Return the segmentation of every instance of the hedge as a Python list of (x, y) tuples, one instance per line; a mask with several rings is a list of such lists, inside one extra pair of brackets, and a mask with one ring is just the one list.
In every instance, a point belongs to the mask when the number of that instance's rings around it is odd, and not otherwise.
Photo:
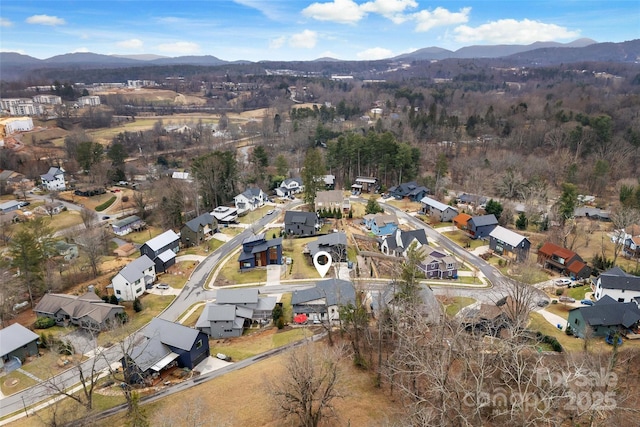
[(110, 199), (103, 203), (99, 205), (94, 209), (99, 212), (100, 212), (106, 209), (110, 206), (116, 201), (117, 197), (115, 196), (114, 196), (110, 198)]
[(34, 328), (37, 329), (46, 329), (52, 327), (56, 325), (56, 323), (55, 319), (47, 317), (38, 317), (34, 323)]

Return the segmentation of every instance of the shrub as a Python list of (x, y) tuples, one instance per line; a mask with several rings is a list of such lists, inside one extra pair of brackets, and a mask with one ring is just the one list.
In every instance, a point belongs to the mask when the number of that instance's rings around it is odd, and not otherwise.
[(111, 304), (118, 305), (118, 299), (115, 295), (111, 295), (108, 302)]
[(110, 198), (110, 199), (103, 203), (97, 206), (96, 206), (95, 210), (99, 212), (103, 211), (113, 204), (116, 200), (117, 198), (118, 197), (114, 196)]
[(135, 298), (134, 302), (133, 303), (133, 308), (136, 313), (139, 312), (140, 312), (144, 309), (143, 308), (142, 304), (139, 298)]
[(573, 335), (573, 333), (572, 329), (570, 325), (568, 325), (565, 331), (566, 335), (571, 336)]
[(554, 299), (551, 301), (551, 304), (558, 304), (558, 300)]
[(47, 329), (56, 325), (55, 319), (47, 317), (38, 317), (34, 323), (34, 328), (37, 329)]
[(121, 199), (123, 203), (127, 203), (129, 200), (129, 196), (125, 196), (127, 195), (123, 196), (122, 197)]
[(285, 325), (284, 322), (283, 317), (277, 318), (276, 325), (279, 330), (283, 329)]
[(556, 295), (559, 296), (563, 295), (564, 292), (563, 289), (557, 289), (555, 292)]
[(56, 341), (55, 344), (57, 345), (59, 354), (69, 356), (74, 354), (74, 348), (72, 344), (68, 341)]

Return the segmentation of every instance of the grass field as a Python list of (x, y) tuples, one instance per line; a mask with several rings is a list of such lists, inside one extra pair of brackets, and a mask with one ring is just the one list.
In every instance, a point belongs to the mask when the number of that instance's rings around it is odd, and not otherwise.
[(468, 297), (454, 297), (451, 303), (445, 305), (445, 311), (448, 316), (453, 317), (463, 308), (474, 303), (476, 300), (472, 298)]
[(5, 396), (7, 396), (16, 393), (32, 386), (36, 384), (36, 381), (24, 374), (18, 371), (14, 371), (10, 373), (1, 377), (0, 378), (0, 389)]
[(193, 307), (197, 307), (194, 311), (194, 312), (189, 315), (182, 323), (184, 326), (191, 327), (195, 327), (195, 325), (199, 317), (203, 311), (206, 304), (202, 303), (196, 303), (185, 312), (187, 312), (193, 308)]
[(460, 230), (455, 231), (442, 233), (443, 235), (450, 239), (461, 247), (467, 248), (471, 250), (478, 248), (478, 247), (487, 245), (487, 242), (480, 239), (471, 239), (464, 231)]
[(318, 277), (318, 273), (314, 266), (310, 265), (307, 260), (308, 255), (303, 254), (303, 249), (308, 243), (317, 239), (316, 237), (311, 237), (307, 238), (303, 238), (283, 239), (283, 256), (291, 257), (293, 261), (293, 265), (286, 265), (285, 270), (284, 279), (297, 279)]
[(227, 259), (220, 271), (218, 275), (216, 284), (217, 286), (224, 285), (255, 283), (260, 283), (258, 282), (266, 283), (267, 275), (266, 269), (262, 268), (258, 268), (243, 272), (239, 268), (237, 260), (238, 257), (237, 252), (233, 252)]
[(305, 327), (279, 331), (274, 326), (267, 330), (250, 330), (247, 335), (236, 339), (210, 340), (211, 354), (223, 353), (231, 357), (233, 361), (243, 360), (272, 349), (277, 348), (302, 339), (311, 337), (314, 333)]
[(585, 299), (585, 294), (592, 291), (590, 286), (588, 285), (583, 285), (585, 286), (576, 287), (568, 289), (567, 294), (571, 297), (578, 301)]

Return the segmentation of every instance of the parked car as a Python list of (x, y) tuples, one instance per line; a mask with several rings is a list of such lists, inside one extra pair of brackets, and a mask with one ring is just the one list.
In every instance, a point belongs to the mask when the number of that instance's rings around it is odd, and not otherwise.
[(555, 279), (554, 284), (557, 286), (571, 286), (571, 280), (566, 278)]
[(584, 299), (580, 301), (581, 304), (590, 306), (594, 305), (594, 302), (588, 299)]
[(30, 205), (30, 202), (26, 201), (23, 201), (19, 203), (19, 207), (24, 207)]
[(164, 283), (161, 283), (157, 285), (156, 288), (162, 290), (168, 290), (170, 288), (168, 284)]
[(559, 297), (559, 299), (560, 302), (571, 303), (575, 303), (575, 299), (571, 297), (566, 296), (563, 296)]
[(544, 307), (548, 305), (549, 303), (550, 302), (546, 299), (542, 299), (538, 301), (537, 304), (540, 307)]
[(266, 215), (270, 215), (274, 213), (276, 211), (274, 210), (269, 210), (266, 214)]
[(231, 357), (226, 355), (222, 353), (217, 353), (216, 356), (218, 359), (230, 362), (232, 360)]

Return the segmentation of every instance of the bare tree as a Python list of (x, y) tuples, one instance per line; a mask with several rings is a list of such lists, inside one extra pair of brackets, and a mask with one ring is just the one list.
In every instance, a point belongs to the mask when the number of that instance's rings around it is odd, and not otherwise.
[(270, 387), (272, 396), (281, 413), (286, 417), (296, 418), (302, 427), (317, 427), (322, 420), (335, 415), (332, 402), (337, 398), (343, 397), (339, 387), (340, 378), (339, 361), (341, 357), (340, 349), (333, 348), (333, 351), (318, 352), (317, 349), (308, 344), (298, 350), (289, 352), (286, 364), (286, 371), (281, 382)]
[(105, 252), (105, 247), (106, 235), (104, 229), (98, 227), (86, 231), (75, 238), (76, 243), (80, 246), (80, 248), (87, 256), (88, 261), (92, 269), (92, 272), (95, 278), (99, 275), (99, 268), (101, 259)]
[(626, 228), (633, 224), (637, 223), (640, 219), (640, 214), (637, 210), (630, 207), (622, 207), (612, 213), (611, 218), (614, 228), (613, 237), (614, 243), (613, 264), (615, 265), (618, 256), (625, 242), (624, 237), (626, 233)]
[(82, 219), (82, 221), (84, 225), (87, 230), (90, 229), (94, 228), (98, 221), (98, 214), (94, 211), (90, 209), (85, 208), (81, 208), (80, 215)]

